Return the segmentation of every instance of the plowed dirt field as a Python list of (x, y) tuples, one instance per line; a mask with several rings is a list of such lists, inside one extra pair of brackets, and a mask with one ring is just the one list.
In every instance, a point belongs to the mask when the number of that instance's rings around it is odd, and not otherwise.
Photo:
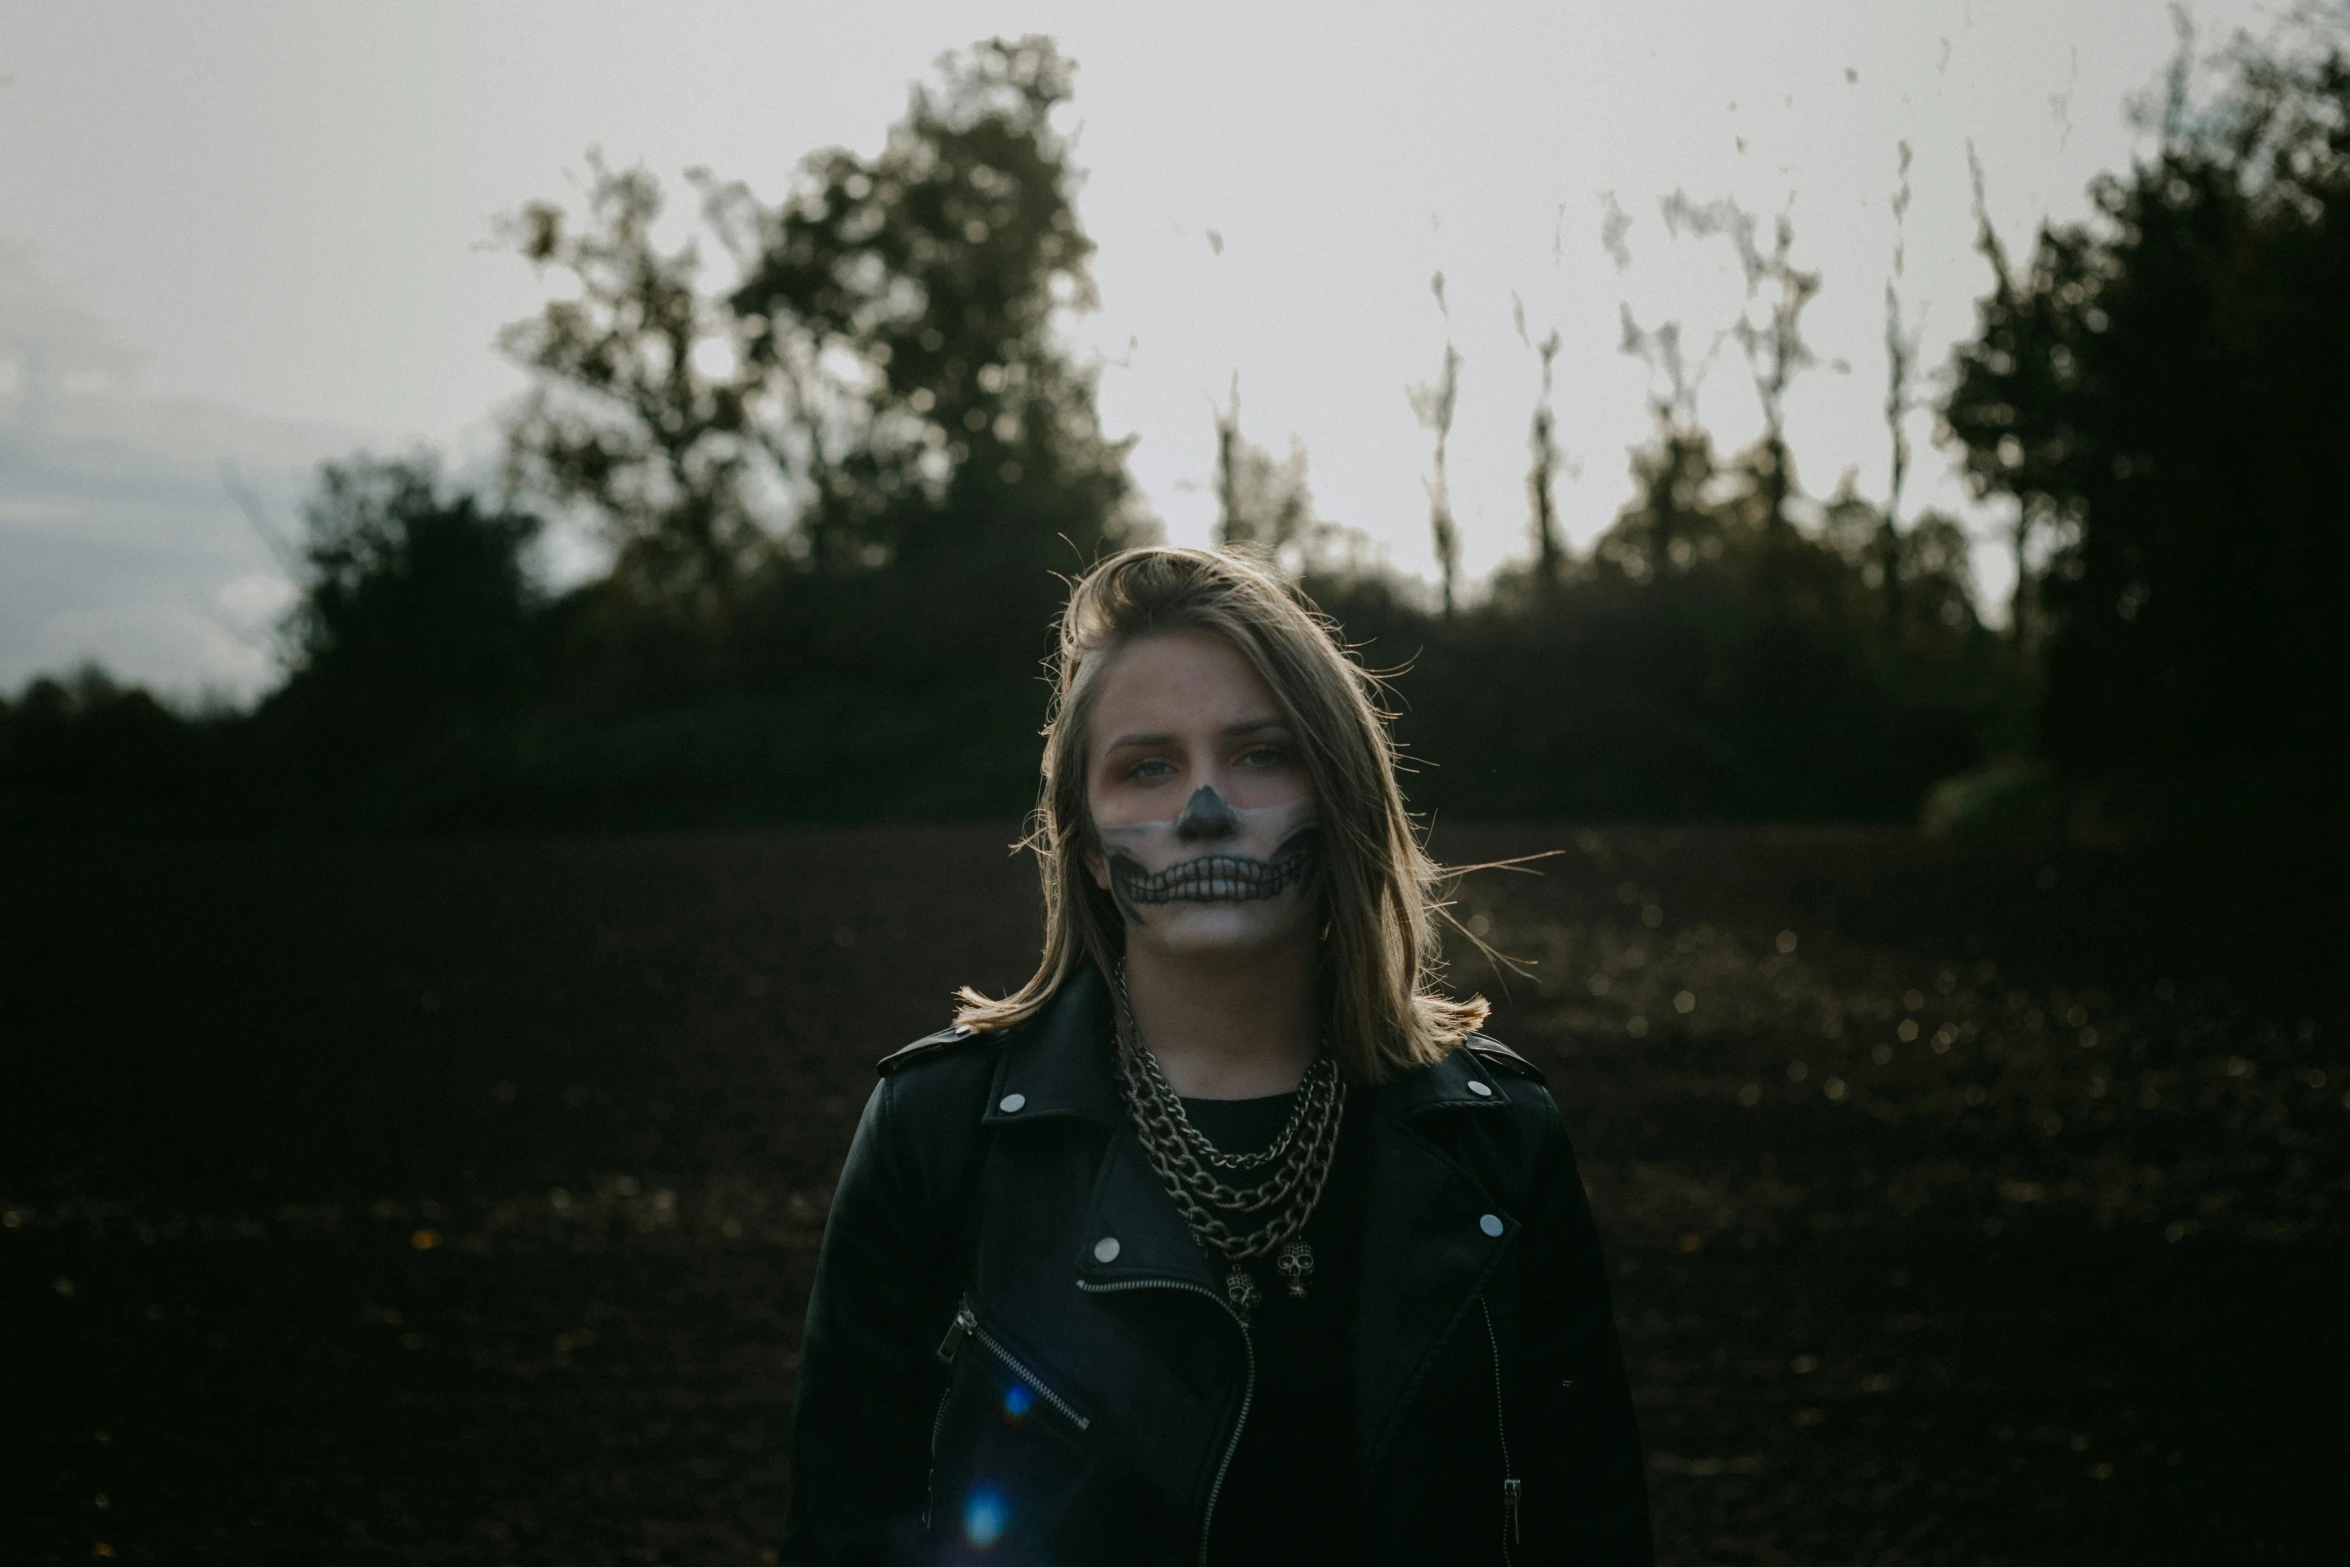
[[(755, 1564), (770, 1559), (788, 1481), (783, 1446), (799, 1318), (831, 1183), (880, 1053), (942, 1023), (953, 984), (1009, 985), (1033, 951), (1034, 891), (1005, 825), (657, 836), (361, 842), (14, 842), (0, 851), (0, 1561)], [(1456, 937), (1457, 980), (1496, 997), (1495, 1032), (1543, 1065), (1570, 1121), (1606, 1234), (1651, 1463), (1662, 1558), (1671, 1563), (2350, 1562), (2350, 1000), (2344, 877), (2284, 858), (1956, 852), (1889, 831), (1598, 831), (1539, 824), (1453, 830), (1436, 847), (1456, 862), (1559, 849), (1540, 874), (1473, 877), (1456, 912), (1525, 972), (1500, 975)]]

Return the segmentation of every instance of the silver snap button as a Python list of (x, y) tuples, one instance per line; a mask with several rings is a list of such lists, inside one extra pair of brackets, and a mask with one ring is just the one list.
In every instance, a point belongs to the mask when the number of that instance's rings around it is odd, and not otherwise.
[(1489, 1237), (1498, 1237), (1502, 1235), (1505, 1227), (1502, 1219), (1498, 1215), (1487, 1213), (1478, 1220), (1481, 1231)]
[(1015, 1092), (1005, 1095), (999, 1102), (999, 1110), (1007, 1114), (1016, 1113), (1025, 1107), (1026, 1100), (1023, 1094)]
[(1114, 1262), (1121, 1253), (1121, 1244), (1116, 1237), (1106, 1236), (1097, 1241), (1093, 1249), (1093, 1254), (1097, 1261), (1104, 1263)]
[(1477, 1080), (1471, 1080), (1467, 1085), (1469, 1091), (1481, 1097), (1490, 1097), (1494, 1091), (1487, 1083)]

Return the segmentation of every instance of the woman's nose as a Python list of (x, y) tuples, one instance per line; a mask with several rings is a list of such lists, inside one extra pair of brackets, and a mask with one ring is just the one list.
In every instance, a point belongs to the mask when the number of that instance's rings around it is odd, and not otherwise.
[(1213, 785), (1203, 785), (1194, 791), (1174, 825), (1177, 838), (1184, 841), (1209, 841), (1231, 837), (1238, 832), (1240, 821), (1232, 806)]

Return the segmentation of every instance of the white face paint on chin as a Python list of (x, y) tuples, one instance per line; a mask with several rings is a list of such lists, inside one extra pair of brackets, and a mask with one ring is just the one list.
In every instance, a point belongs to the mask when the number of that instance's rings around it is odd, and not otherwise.
[(1129, 939), (1144, 939), (1171, 950), (1198, 952), (1260, 948), (1293, 938), (1313, 917), (1319, 866), (1317, 817), (1311, 797), (1257, 809), (1234, 809), (1213, 787), (1201, 787), (1173, 820), (1094, 826), (1107, 867), (1112, 895), (1129, 927)]

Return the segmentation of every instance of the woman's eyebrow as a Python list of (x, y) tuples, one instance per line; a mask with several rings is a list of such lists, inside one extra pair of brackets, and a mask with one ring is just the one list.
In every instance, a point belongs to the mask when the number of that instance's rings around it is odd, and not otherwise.
[[(1289, 727), (1286, 719), (1277, 714), (1245, 720), (1224, 727), (1217, 733), (1224, 739)], [(1141, 732), (1118, 736), (1108, 742), (1105, 749), (1111, 751), (1134, 747), (1166, 746), (1177, 743), (1178, 737), (1171, 733), (1157, 732)]]

